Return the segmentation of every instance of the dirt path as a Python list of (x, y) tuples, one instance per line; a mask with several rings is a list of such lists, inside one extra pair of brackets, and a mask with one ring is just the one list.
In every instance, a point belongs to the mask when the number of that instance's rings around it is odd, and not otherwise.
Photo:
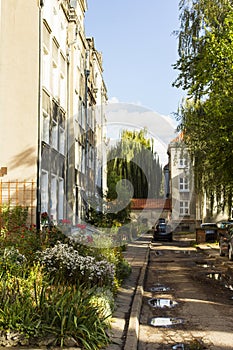
[[(140, 334), (138, 350), (171, 349), (191, 349), (228, 350), (233, 349), (233, 291), (223, 286), (225, 285), (214, 279), (222, 277), (225, 270), (222, 264), (191, 247), (187, 246), (186, 242), (175, 242), (173, 243), (156, 243), (152, 245), (145, 287), (145, 292), (140, 322)], [(151, 298), (160, 299), (168, 299), (179, 303), (175, 306), (162, 308), (149, 306), (148, 302)], [(183, 323), (173, 326), (152, 326), (148, 324), (153, 316), (157, 322), (161, 321), (160, 317), (164, 318), (166, 322), (177, 318)], [(152, 287), (157, 287), (158, 283), (170, 289), (164, 292), (151, 290)], [(155, 300), (153, 302), (163, 302), (163, 300)], [(173, 347), (178, 345), (179, 343), (181, 347)], [(206, 276), (209, 274), (212, 278)]]

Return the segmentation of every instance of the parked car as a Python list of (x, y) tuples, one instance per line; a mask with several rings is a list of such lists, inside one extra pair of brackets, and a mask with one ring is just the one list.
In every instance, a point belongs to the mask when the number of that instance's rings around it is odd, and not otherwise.
[(167, 240), (171, 242), (173, 239), (173, 234), (171, 226), (165, 223), (166, 222), (161, 222), (156, 225), (153, 236), (154, 241), (159, 240)]
[(223, 232), (220, 233), (219, 242), (219, 252), (220, 256), (224, 256), (227, 255), (229, 259), (229, 260), (233, 260), (233, 225), (229, 225), (227, 230), (225, 233)]
[(218, 227), (216, 223), (202, 223), (201, 225), (201, 229), (204, 229), (206, 238), (206, 242), (214, 242), (218, 240)]
[(230, 225), (233, 225), (233, 221), (232, 220), (224, 221), (225, 220), (217, 222), (217, 224), (218, 228), (222, 230), (226, 230)]

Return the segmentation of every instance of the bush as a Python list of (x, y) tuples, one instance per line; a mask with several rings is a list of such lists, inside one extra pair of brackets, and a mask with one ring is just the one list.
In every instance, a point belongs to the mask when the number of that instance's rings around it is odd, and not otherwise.
[(42, 272), (39, 266), (29, 269), (23, 276), (17, 278), (8, 274), (4, 274), (1, 279), (0, 284), (0, 330), (13, 331), (24, 334), (30, 344), (40, 345), (41, 340), (52, 339), (52, 345), (63, 346), (65, 341), (70, 338), (74, 339), (80, 347), (81, 346), (88, 350), (99, 349), (107, 345), (109, 340), (106, 334), (107, 323), (106, 316), (102, 314), (100, 306), (93, 303), (95, 295), (95, 290), (80, 286), (58, 285), (54, 286)]
[(73, 284), (80, 284), (84, 283), (90, 287), (95, 286), (109, 286), (109, 288), (113, 288), (114, 277), (115, 273), (114, 265), (110, 263), (106, 260), (102, 260), (98, 261), (92, 256), (81, 256), (77, 250), (67, 244), (59, 243), (54, 246), (54, 247), (46, 249), (39, 254), (39, 259), (40, 263), (44, 266), (46, 271), (52, 276), (55, 276), (57, 280)]
[(0, 315), (0, 331), (5, 332), (18, 332), (21, 343), (15, 345), (26, 345), (33, 344), (39, 347), (43, 339), (51, 346), (63, 346), (71, 337), (80, 346), (88, 350), (100, 349), (107, 345), (109, 341), (106, 331), (109, 326), (109, 319), (114, 308), (114, 300), (113, 295), (122, 281), (130, 272), (130, 268), (123, 256), (121, 247), (113, 247), (112, 238), (104, 236), (98, 238), (94, 245), (87, 246), (72, 240), (65, 235), (56, 227), (48, 228), (43, 227), (42, 231), (38, 232), (35, 227), (26, 227), (27, 209), (20, 207), (12, 209), (5, 207), (0, 218)]

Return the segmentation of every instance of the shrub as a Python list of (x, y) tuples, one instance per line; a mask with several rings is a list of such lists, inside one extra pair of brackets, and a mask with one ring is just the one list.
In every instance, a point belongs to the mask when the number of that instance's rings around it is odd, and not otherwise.
[(114, 265), (110, 263), (106, 260), (102, 260), (98, 261), (92, 256), (81, 256), (77, 250), (67, 244), (59, 243), (54, 246), (54, 247), (46, 249), (39, 254), (39, 260), (46, 270), (48, 272), (59, 280), (68, 283), (76, 284), (77, 283), (81, 284), (84, 283), (89, 286), (103, 286), (105, 285), (111, 288), (113, 287), (114, 277), (115, 272)]
[(35, 344), (38, 346), (42, 340), (52, 339), (52, 345), (60, 346), (62, 347), (66, 339), (73, 338), (79, 346), (83, 346), (88, 350), (100, 349), (108, 344), (108, 337), (106, 334), (107, 323), (105, 315), (101, 314), (99, 305), (93, 304), (94, 289), (88, 289), (82, 285), (77, 286), (62, 285), (62, 284), (54, 286), (42, 272), (38, 265), (30, 269), (22, 277), (16, 277), (6, 273), (0, 281), (0, 329), (8, 332), (12, 331), (24, 334), (30, 344)]
[(90, 301), (91, 305), (95, 306), (98, 311), (98, 314), (103, 318), (107, 320), (111, 317), (115, 306), (113, 293), (108, 289), (106, 287), (104, 288), (99, 287), (93, 292), (95, 293), (91, 296)]
[(12, 208), (8, 205), (4, 205), (1, 207), (0, 216), (0, 220), (1, 226), (0, 228), (7, 231), (15, 231), (22, 227), (26, 225), (27, 220), (28, 216), (28, 209), (27, 207), (19, 206), (12, 207)]

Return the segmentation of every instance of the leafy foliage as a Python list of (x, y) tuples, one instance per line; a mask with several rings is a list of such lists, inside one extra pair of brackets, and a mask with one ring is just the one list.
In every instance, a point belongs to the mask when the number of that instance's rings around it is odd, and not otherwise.
[(44, 342), (50, 346), (63, 346), (70, 339), (80, 346), (88, 350), (100, 349), (106, 346), (109, 341), (106, 330), (110, 327), (110, 317), (114, 308), (114, 295), (122, 280), (131, 271), (124, 258), (120, 247), (112, 248), (110, 240), (106, 240), (96, 248), (83, 246), (76, 240), (71, 240), (55, 227), (51, 230), (44, 228), (40, 233), (34, 228), (28, 228), (24, 223), (22, 227), (17, 227), (18, 215), (21, 217), (22, 210), (13, 209), (14, 215), (10, 215), (12, 208), (8, 208), (9, 217), (13, 218), (10, 225), (1, 226), (0, 248), (0, 331), (20, 335), (20, 341), (22, 345), (34, 344), (37, 346)]
[(160, 196), (160, 192), (162, 177), (162, 171), (157, 154), (154, 152), (152, 140), (146, 137), (146, 129), (138, 131), (133, 131), (125, 130), (122, 132), (121, 139), (110, 151), (108, 157), (110, 159), (108, 163), (108, 198), (112, 200), (117, 198), (116, 186), (117, 182), (123, 179), (127, 179), (133, 186), (133, 198), (139, 198), (158, 197)]
[(233, 112), (233, 64), (233, 4), (232, 0), (180, 0), (181, 24), (178, 34), (179, 40), (179, 58), (174, 68), (181, 71), (173, 86), (181, 87), (187, 91), (188, 98), (179, 109), (177, 115), (180, 122), (179, 129), (184, 131), (184, 138), (190, 150), (195, 164), (196, 182), (196, 188), (199, 192), (205, 191), (212, 202), (215, 197), (220, 209), (231, 208), (233, 188), (233, 177), (231, 169), (233, 158), (233, 126), (232, 122)]

